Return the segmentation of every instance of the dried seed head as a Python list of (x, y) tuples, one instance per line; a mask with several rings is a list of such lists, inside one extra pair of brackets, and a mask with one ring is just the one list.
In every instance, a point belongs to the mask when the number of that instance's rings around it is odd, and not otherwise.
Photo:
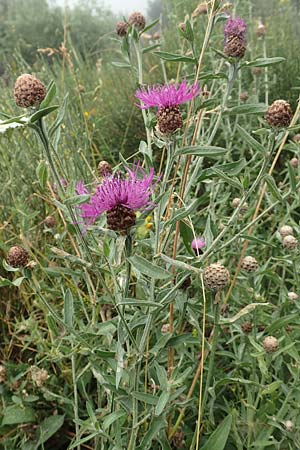
[(240, 96), (240, 100), (243, 102), (245, 102), (249, 99), (249, 95), (247, 91), (243, 91), (245, 92), (241, 92)]
[(294, 232), (292, 227), (288, 225), (283, 225), (279, 230), (280, 235), (283, 237), (290, 235), (293, 235)]
[(128, 28), (128, 26), (127, 22), (122, 21), (118, 21), (116, 25), (116, 32), (118, 36), (122, 37), (126, 36)]
[(253, 328), (253, 324), (250, 322), (243, 322), (241, 326), (241, 330), (246, 334), (252, 333), (251, 332)]
[(166, 135), (173, 134), (177, 130), (183, 127), (183, 120), (178, 106), (172, 106), (168, 107), (160, 108), (157, 114), (158, 122), (158, 128), (161, 133)]
[(168, 323), (164, 324), (163, 324), (161, 328), (161, 333), (164, 334), (170, 333), (171, 329), (170, 324)]
[(106, 161), (102, 160), (104, 161), (100, 161), (97, 167), (97, 170), (100, 177), (109, 176), (112, 174), (112, 169), (111, 164)]
[(277, 351), (279, 347), (279, 343), (277, 338), (272, 336), (267, 336), (263, 341), (263, 346), (264, 348), (267, 353), (272, 353)]
[(15, 101), (18, 106), (27, 108), (37, 106), (43, 101), (46, 96), (47, 92), (45, 87), (40, 80), (29, 74), (24, 74), (19, 76), (15, 83), (14, 92)]
[(299, 160), (295, 157), (291, 159), (290, 162), (290, 163), (293, 168), (297, 168), (299, 165)]
[(186, 24), (184, 22), (180, 22), (182, 23), (179, 23), (178, 27), (182, 32), (186, 32)]
[(294, 134), (293, 140), (294, 142), (299, 143), (300, 141), (300, 134), (296, 134), (295, 136)]
[(293, 236), (292, 235), (288, 235), (284, 237), (282, 242), (284, 247), (288, 249), (295, 249), (297, 247), (298, 243), (297, 239)]
[(232, 207), (237, 208), (239, 206), (241, 199), (239, 198), (234, 198), (231, 203)]
[(242, 261), (241, 268), (247, 272), (251, 273), (257, 270), (259, 266), (257, 261), (254, 257), (250, 256), (246, 256)]
[(237, 35), (236, 35), (229, 37), (224, 47), (224, 52), (226, 56), (236, 58), (241, 58), (245, 55), (246, 49), (246, 45), (245, 40), (241, 37)]
[(24, 267), (28, 264), (29, 259), (29, 255), (28, 253), (23, 247), (19, 246), (14, 246), (9, 249), (6, 259), (7, 263), (11, 266), (15, 268), (19, 268)]
[[(237, 208), (240, 204), (241, 200), (240, 198), (234, 198), (231, 203), (231, 204), (233, 208)], [(245, 213), (248, 209), (248, 203), (246, 202), (245, 201), (242, 207), (240, 212), (243, 213)]]
[(31, 377), (32, 381), (36, 384), (37, 387), (41, 387), (43, 386), (45, 382), (49, 377), (48, 371), (44, 369), (40, 369), (34, 366), (32, 366), (31, 369)]
[(112, 209), (107, 212), (107, 225), (109, 229), (119, 232), (126, 235), (130, 228), (135, 225), (136, 221), (136, 215), (134, 211), (122, 205), (117, 205)]
[(204, 14), (207, 14), (208, 10), (207, 5), (206, 3), (200, 3), (195, 9), (192, 14), (192, 18), (194, 18)]
[(185, 435), (183, 431), (178, 431), (174, 434), (173, 439), (173, 445), (175, 449), (186, 449)]
[(251, 71), (253, 75), (254, 76), (258, 77), (259, 76), (262, 74), (262, 69), (259, 67), (254, 67)]
[(275, 100), (269, 107), (265, 115), (265, 119), (269, 126), (276, 128), (281, 128), (288, 127), (290, 123), (292, 118), (292, 114), (290, 104), (284, 100)]
[(187, 290), (191, 285), (191, 278), (189, 275), (189, 278), (188, 276), (180, 286), (179, 288), (183, 290)]
[(134, 12), (129, 16), (128, 21), (128, 23), (133, 26), (139, 31), (145, 28), (145, 24), (146, 24), (145, 18), (143, 14), (139, 12)]
[(285, 420), (287, 421), (284, 421), (284, 425), (287, 431), (292, 432), (296, 429), (295, 428), (293, 421), (289, 420)]
[(297, 293), (290, 291), (287, 295), (290, 300), (294, 301), (298, 300), (299, 297)]
[(261, 324), (259, 325), (258, 326), (258, 332), (263, 332), (265, 330), (265, 326)]
[(56, 219), (52, 216), (47, 216), (44, 220), (44, 224), (49, 228), (53, 228), (55, 227), (57, 222), (56, 223)]
[(263, 23), (258, 23), (260, 24), (258, 25), (256, 31), (256, 35), (259, 37), (264, 37), (266, 34), (266, 29), (265, 25), (261, 24)]
[(6, 368), (2, 365), (0, 365), (0, 383), (4, 383), (6, 380)]
[(214, 263), (210, 265), (204, 270), (203, 277), (205, 286), (210, 289), (216, 291), (222, 290), (223, 288), (227, 286), (230, 280), (230, 276), (229, 272), (222, 264), (218, 263)]

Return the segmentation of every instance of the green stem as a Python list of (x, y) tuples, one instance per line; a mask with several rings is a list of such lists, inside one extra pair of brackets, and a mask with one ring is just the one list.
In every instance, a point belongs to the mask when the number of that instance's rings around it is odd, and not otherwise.
[[(202, 412), (201, 416), (203, 416), (203, 413), (205, 409), (208, 397), (208, 391), (210, 386), (213, 373), (215, 358), (216, 351), (218, 342), (220, 327), (219, 320), (220, 310), (219, 299), (217, 299), (218, 302), (215, 306), (214, 304), (215, 309), (214, 314), (214, 326), (213, 337), (210, 352), (209, 364), (208, 369), (207, 377), (204, 391), (202, 403)], [(217, 298), (218, 294), (217, 292), (216, 297)]]
[[(73, 390), (74, 400), (74, 409), (75, 427), (76, 441), (79, 441), (80, 436), (79, 433), (79, 422), (78, 401), (77, 383), (76, 376), (76, 364), (74, 352), (71, 357), (72, 373)], [(80, 450), (80, 444), (77, 445), (77, 450)]]

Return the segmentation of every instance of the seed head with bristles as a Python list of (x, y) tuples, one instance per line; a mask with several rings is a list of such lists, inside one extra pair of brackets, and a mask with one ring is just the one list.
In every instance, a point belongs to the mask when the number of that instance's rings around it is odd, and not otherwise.
[(102, 160), (104, 161), (100, 161), (97, 167), (97, 170), (100, 177), (110, 176), (112, 173), (112, 169), (111, 164), (106, 161)]
[(145, 28), (145, 24), (146, 24), (145, 18), (143, 14), (139, 12), (135, 12), (131, 13), (128, 19), (128, 23), (132, 26), (133, 26), (138, 30), (140, 31)]
[(288, 225), (283, 225), (279, 230), (280, 235), (283, 237), (290, 235), (293, 235), (294, 232), (292, 227)]
[(32, 107), (38, 106), (43, 101), (46, 96), (47, 92), (45, 87), (40, 80), (29, 74), (24, 74), (19, 76), (15, 83), (14, 92), (15, 101), (18, 106), (27, 108)]
[(4, 383), (6, 380), (6, 368), (2, 365), (0, 365), (0, 383)]
[(266, 28), (264, 24), (260, 22), (257, 27), (256, 30), (256, 35), (259, 37), (265, 37), (266, 33)]
[(254, 257), (250, 256), (246, 256), (242, 261), (241, 268), (247, 272), (249, 273), (253, 272), (257, 270), (259, 266), (257, 261)]
[(299, 161), (298, 158), (295, 157), (291, 159), (290, 162), (291, 166), (296, 169), (296, 167), (297, 169), (299, 165)]
[(253, 324), (250, 322), (243, 322), (241, 326), (241, 331), (242, 329), (243, 333), (247, 334), (251, 333), (251, 332), (253, 328)]
[(290, 105), (287, 101), (283, 100), (275, 100), (269, 107), (265, 115), (265, 119), (269, 126), (273, 128), (284, 128), (289, 126), (292, 118), (292, 113)]
[(289, 420), (286, 420), (284, 423), (284, 425), (287, 431), (289, 432), (293, 432), (295, 430), (295, 426), (293, 421)]
[(122, 37), (126, 36), (128, 28), (128, 23), (123, 21), (118, 21), (116, 25), (116, 32), (118, 36)]
[(298, 300), (299, 297), (298, 294), (292, 291), (289, 291), (287, 295), (290, 300), (294, 301)]
[(296, 248), (298, 244), (298, 240), (293, 236), (292, 235), (288, 235), (284, 237), (282, 242), (283, 246), (284, 247), (290, 250), (292, 250)]
[(54, 228), (56, 225), (56, 219), (52, 216), (47, 216), (44, 220), (44, 224), (49, 228)]
[(299, 143), (300, 141), (300, 134), (297, 134), (293, 136), (293, 140), (295, 143)]
[(240, 96), (240, 100), (243, 102), (245, 102), (249, 99), (249, 95), (247, 91), (242, 91), (244, 92), (241, 92)]
[(20, 268), (25, 267), (28, 263), (29, 259), (29, 255), (27, 251), (23, 247), (19, 246), (14, 246), (9, 249), (6, 259), (7, 263), (11, 266), (15, 268)]
[(277, 338), (272, 336), (267, 336), (263, 341), (263, 346), (266, 352), (269, 353), (273, 353), (277, 351), (279, 347), (279, 343)]
[(218, 263), (213, 263), (208, 266), (204, 271), (203, 276), (204, 283), (207, 288), (214, 291), (218, 291), (222, 289), (227, 286), (230, 280), (230, 276), (229, 272), (222, 264)]

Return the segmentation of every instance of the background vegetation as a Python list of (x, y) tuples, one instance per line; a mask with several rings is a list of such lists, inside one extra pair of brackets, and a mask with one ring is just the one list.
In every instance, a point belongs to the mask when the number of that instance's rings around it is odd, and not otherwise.
[[(28, 129), (9, 129), (0, 135), (0, 254), (3, 259), (10, 245), (23, 242), (37, 266), (33, 276), (55, 310), (62, 314), (66, 296), (78, 295), (74, 307), (79, 327), (83, 326), (93, 348), (104, 342), (105, 351), (100, 350), (91, 356), (57, 324), (27, 283), (12, 287), (0, 280), (0, 363), (6, 367), (6, 382), (0, 384), (1, 403), (0, 412), (0, 449), (65, 449), (75, 441), (76, 425), (82, 430), (82, 448), (126, 448), (126, 438), (121, 430), (126, 418), (122, 415), (111, 417), (102, 425), (107, 415), (114, 412), (114, 401), (130, 409), (130, 400), (127, 394), (133, 374), (124, 363), (120, 390), (114, 387), (117, 364), (114, 357), (116, 325), (115, 312), (97, 279), (93, 283), (102, 296), (90, 324), (86, 325), (83, 311), (92, 309), (90, 298), (77, 269), (55, 253), (54, 247), (73, 253), (71, 225), (65, 226), (62, 215), (53, 203), (53, 178), (44, 187), (37, 175), (37, 167), (42, 158), (39, 143)], [(65, 10), (43, 0), (0, 0), (0, 89), (1, 111), (13, 115), (21, 113), (14, 103), (12, 92), (15, 80), (22, 72), (35, 74), (47, 85), (53, 78), (57, 86), (57, 102), (61, 104), (68, 93), (68, 105), (61, 132), (59, 153), (69, 180), (94, 180), (98, 162), (104, 158), (114, 165), (136, 153), (145, 135), (143, 120), (133, 97), (137, 84), (134, 70), (119, 66), (123, 56), (114, 30), (117, 17), (95, 1), (84, 0)], [(250, 448), (242, 439), (250, 431), (250, 442), (254, 442), (254, 428), (263, 426), (276, 436), (269, 446), (262, 437), (258, 444), (267, 448), (289, 450), (300, 447), (299, 387), (292, 399), (288, 394), (299, 380), (299, 340), (298, 325), (299, 305), (287, 301), (287, 291), (299, 289), (299, 264), (281, 253), (276, 233), (279, 223), (291, 222), (299, 233), (299, 204), (297, 191), (273, 213), (266, 216), (266, 226), (260, 228), (252, 248), (255, 255), (261, 251), (261, 269), (257, 278), (249, 281), (242, 275), (238, 290), (233, 295), (232, 315), (252, 301), (269, 301), (276, 306), (269, 312), (260, 312), (254, 319), (285, 342), (276, 360), (258, 358), (257, 364), (270, 388), (253, 399), (246, 386), (252, 363), (252, 356), (260, 351), (242, 332), (239, 324), (231, 325), (228, 339), (228, 327), (223, 327), (221, 339), (224, 345), (219, 351), (218, 373), (230, 374), (233, 381), (227, 384), (224, 380), (210, 392), (211, 407), (205, 418), (205, 441), (224, 417), (226, 408), (233, 410), (233, 429), (226, 450)], [(300, 90), (300, 11), (299, 0), (235, 1), (236, 12), (249, 24), (247, 60), (265, 56), (286, 58), (285, 63), (268, 68), (268, 104), (278, 98), (289, 100), (294, 110)], [(182, 426), (186, 441), (168, 443), (160, 429), (161, 418), (155, 416), (153, 424), (159, 438), (150, 444), (152, 449), (192, 448), (197, 414), (198, 384), (193, 399), (185, 398), (199, 359), (197, 339), (201, 334), (197, 305), (199, 283), (188, 290), (181, 290), (176, 298), (176, 307), (183, 319), (177, 326), (183, 332), (174, 337), (171, 345), (176, 346), (178, 370), (174, 376), (175, 390), (169, 410), (187, 407), (188, 411)], [(177, 26), (197, 7), (197, 1), (165, 0), (149, 2), (149, 22), (161, 14), (160, 23), (142, 38), (143, 47), (159, 44), (159, 50), (178, 53), (188, 51)], [(231, 214), (230, 200), (239, 194), (233, 184), (213, 191), (212, 231), (214, 235)], [(265, 103), (266, 97), (264, 73), (257, 79), (248, 68), (239, 80), (230, 100), (232, 107), (237, 103), (240, 91), (248, 91), (251, 103)], [(214, 144), (233, 149), (230, 162), (255, 156), (242, 139), (231, 133), (233, 126), (229, 118), (218, 132)], [(178, 64), (163, 62), (150, 52), (145, 54), (145, 82), (155, 83), (177, 78)], [(273, 176), (282, 186), (283, 193), (290, 188), (287, 160), (298, 155), (299, 148), (290, 138)], [(166, 340), (159, 330), (167, 320), (167, 313), (163, 311), (157, 319), (152, 352), (162, 366), (167, 365)], [(219, 64), (214, 48), (222, 49), (223, 22), (219, 22), (204, 60), (204, 72)], [(166, 379), (153, 362), (146, 392), (154, 395)], [(200, 50), (208, 17), (200, 16), (194, 25), (195, 43)], [(74, 376), (69, 353), (76, 356), (78, 415), (74, 422)], [(241, 243), (238, 239), (231, 248), (220, 252), (219, 257), (227, 259), (229, 265), (240, 251)], [(262, 127), (262, 117), (242, 116), (240, 123), (250, 130)], [(259, 167), (255, 163), (242, 174), (249, 186), (256, 177)], [(266, 26), (266, 48), (254, 32), (260, 19)], [(253, 202), (241, 223), (233, 228), (229, 237), (233, 238), (241, 225), (246, 226), (255, 207)], [(36, 367), (47, 369), (49, 378), (40, 385), (34, 379)], [(56, 217), (58, 224), (55, 229), (47, 229), (42, 221), (50, 213)], [(209, 205), (206, 187), (204, 182), (194, 195), (203, 195), (204, 209)], [(203, 230), (207, 224), (198, 210), (196, 227)], [(103, 444), (103, 433), (116, 435), (116, 442)], [(0, 276), (14, 281), (15, 276), (1, 267)], [(250, 407), (262, 401), (255, 420)], [(294, 430), (287, 430), (283, 422), (292, 419)], [(264, 204), (265, 209), (276, 200), (269, 195)], [(148, 414), (149, 399), (140, 397)], [(153, 159), (157, 167), (161, 155), (158, 150)], [(203, 169), (209, 169), (215, 162), (205, 161)], [(96, 318), (107, 315), (109, 320), (98, 323)], [(153, 41), (154, 30), (160, 34), (160, 41)], [(142, 244), (144, 256), (148, 252), (147, 241)], [(210, 314), (207, 334), (214, 320)], [(206, 89), (211, 90), (212, 82), (208, 79)], [(272, 425), (273, 415), (278, 420)]]

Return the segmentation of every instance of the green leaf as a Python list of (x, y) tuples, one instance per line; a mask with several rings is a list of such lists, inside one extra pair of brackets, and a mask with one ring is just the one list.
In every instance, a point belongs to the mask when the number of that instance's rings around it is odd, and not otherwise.
[(44, 109), (48, 107), (50, 105), (56, 94), (56, 85), (54, 81), (52, 80), (49, 85), (47, 89), (47, 94), (45, 98), (40, 105), (40, 109)]
[(113, 423), (122, 417), (123, 417), (128, 414), (125, 411), (119, 410), (105, 416), (102, 423), (103, 425), (103, 429), (105, 430), (109, 428)]
[(38, 446), (44, 443), (54, 435), (62, 426), (64, 422), (64, 415), (54, 415), (44, 419), (39, 428), (39, 435)]
[(208, 440), (201, 449), (202, 450), (223, 450), (225, 447), (229, 434), (231, 428), (232, 420), (232, 416), (230, 413), (224, 420), (212, 434)]
[(131, 68), (131, 65), (127, 63), (119, 62), (115, 61), (117, 62), (112, 62), (111, 64), (116, 67), (120, 68), (129, 69)]
[(37, 176), (42, 189), (44, 190), (46, 188), (48, 177), (48, 171), (46, 162), (43, 160), (41, 161), (40, 161), (36, 169), (36, 174)]
[(293, 192), (296, 192), (297, 187), (297, 183), (296, 179), (295, 172), (294, 168), (291, 165), (289, 161), (288, 164), (288, 171), (290, 182), (291, 188)]
[(152, 422), (147, 432), (143, 438), (141, 444), (137, 449), (138, 450), (148, 450), (152, 444), (152, 440), (158, 436), (160, 430), (166, 426), (165, 421), (160, 417), (156, 417)]
[(281, 201), (283, 200), (282, 196), (279, 190), (276, 185), (275, 181), (271, 175), (267, 174), (264, 177), (270, 191), (276, 200)]
[(74, 326), (73, 325), (74, 307), (74, 302), (72, 293), (69, 288), (67, 290), (64, 295), (64, 320), (66, 324), (70, 327)]
[(235, 178), (230, 177), (224, 173), (222, 171), (215, 168), (214, 170), (213, 168), (214, 173), (216, 173), (216, 174), (230, 185), (239, 190), (243, 190), (243, 187), (239, 180), (235, 177)]
[(168, 61), (179, 62), (193, 63), (196, 64), (197, 62), (195, 58), (193, 58), (185, 56), (167, 52), (156, 51), (158, 52), (153, 52), (153, 54), (159, 57), (164, 60)]
[(239, 133), (245, 142), (254, 150), (260, 153), (261, 153), (265, 154), (266, 152), (265, 148), (245, 130), (241, 127), (242, 126), (237, 125), (237, 130), (238, 128)]
[(281, 57), (274, 57), (270, 58), (258, 58), (250, 62), (246, 62), (241, 66), (254, 67), (265, 67), (273, 65), (278, 64), (286, 60), (285, 58)]
[(34, 422), (36, 418), (35, 419), (35, 414), (33, 409), (29, 407), (25, 407), (18, 405), (14, 405), (6, 408), (5, 408), (4, 412), (4, 416), (2, 422), (2, 426), (7, 425), (12, 425), (17, 424)]
[(49, 129), (49, 136), (52, 136), (57, 129), (58, 129), (62, 122), (64, 118), (66, 110), (68, 99), (68, 94), (66, 94), (66, 96), (64, 98), (63, 103), (55, 120)]
[(267, 106), (263, 103), (259, 104), (246, 104), (237, 106), (226, 110), (224, 114), (263, 114), (267, 111)]
[(33, 123), (45, 116), (58, 109), (59, 107), (59, 105), (52, 105), (54, 106), (50, 106), (43, 109), (40, 109), (31, 116), (29, 120), (29, 123)]
[(128, 259), (133, 267), (143, 274), (155, 279), (166, 279), (172, 276), (169, 272), (162, 268), (153, 264), (144, 258), (140, 256), (133, 256), (129, 258)]
[(182, 149), (177, 151), (174, 156), (181, 155), (192, 155), (206, 157), (211, 157), (213, 158), (217, 156), (221, 156), (227, 153), (228, 150), (220, 147), (210, 146), (200, 145), (202, 146), (198, 146), (186, 147)]
[(162, 305), (156, 303), (145, 300), (131, 299), (124, 299), (117, 305), (124, 305), (137, 306), (154, 307), (158, 307)]
[(268, 385), (264, 387), (265, 388), (261, 391), (261, 395), (267, 395), (271, 394), (277, 390), (282, 384), (283, 382), (280, 380), (276, 381), (275, 381)]
[(156, 416), (160, 416), (162, 414), (169, 399), (170, 394), (166, 391), (163, 391), (158, 400), (158, 402), (155, 408), (155, 414)]
[(81, 194), (83, 195), (78, 195), (70, 197), (64, 201), (65, 205), (72, 206), (78, 205), (84, 203), (88, 200), (89, 200), (90, 196), (89, 194)]
[(148, 394), (140, 392), (132, 392), (132, 396), (138, 400), (145, 403), (156, 406), (158, 402), (158, 398), (150, 394)]
[(159, 17), (158, 19), (156, 19), (144, 28), (140, 33), (141, 34), (142, 34), (153, 28), (159, 21)]
[(142, 51), (143, 54), (147, 53), (161, 46), (159, 45), (161, 44), (154, 44), (148, 47), (143, 48)]
[(172, 224), (177, 222), (178, 221), (183, 219), (191, 214), (201, 203), (201, 198), (194, 200), (190, 205), (189, 207), (183, 207), (177, 210), (175, 214), (173, 216), (169, 221), (165, 223), (165, 226), (169, 226)]

